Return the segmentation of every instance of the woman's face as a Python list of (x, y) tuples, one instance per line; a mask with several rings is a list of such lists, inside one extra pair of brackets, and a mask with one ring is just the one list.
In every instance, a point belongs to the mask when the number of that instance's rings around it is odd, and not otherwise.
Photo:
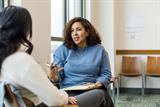
[(74, 42), (78, 47), (83, 48), (87, 45), (87, 40), (86, 39), (88, 35), (88, 33), (85, 29), (80, 22), (77, 22), (73, 23), (73, 24), (71, 28), (71, 36)]

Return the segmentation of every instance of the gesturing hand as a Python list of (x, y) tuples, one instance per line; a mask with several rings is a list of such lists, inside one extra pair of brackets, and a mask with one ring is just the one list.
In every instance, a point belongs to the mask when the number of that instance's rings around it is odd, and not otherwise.
[(48, 76), (51, 81), (56, 82), (58, 81), (58, 72), (60, 72), (64, 70), (64, 68), (63, 67), (59, 68), (54, 64), (51, 64), (50, 68), (50, 72), (49, 72)]

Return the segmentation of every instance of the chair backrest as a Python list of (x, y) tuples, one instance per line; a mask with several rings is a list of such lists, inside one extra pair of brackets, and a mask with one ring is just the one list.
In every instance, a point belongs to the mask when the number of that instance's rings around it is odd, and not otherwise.
[(128, 73), (132, 74), (137, 73), (141, 73), (141, 60), (139, 56), (123, 56), (122, 59), (122, 73), (127, 73), (130, 74)]
[[(12, 107), (20, 107), (20, 106), (14, 93), (12, 92), (9, 84), (8, 84), (6, 85), (5, 86), (5, 97), (7, 101), (11, 106)], [(26, 106), (29, 107), (35, 107), (34, 103), (28, 99), (27, 98), (23, 98), (23, 100)]]
[(8, 83), (6, 86), (5, 84), (5, 96), (7, 100), (8, 103), (13, 107), (20, 107), (20, 106), (17, 101), (16, 97), (12, 92), (10, 87)]
[(154, 76), (158, 75), (157, 76), (159, 75), (160, 77), (160, 56), (148, 56), (147, 59), (147, 69), (146, 74), (151, 75), (156, 75)]

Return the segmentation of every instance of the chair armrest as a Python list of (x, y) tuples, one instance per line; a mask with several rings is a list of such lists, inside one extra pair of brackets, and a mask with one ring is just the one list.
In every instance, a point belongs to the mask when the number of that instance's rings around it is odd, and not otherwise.
[(112, 83), (118, 80), (119, 78), (119, 76), (113, 76), (110, 81), (110, 83)]
[(77, 105), (73, 105), (70, 104), (61, 106), (59, 107), (80, 107)]

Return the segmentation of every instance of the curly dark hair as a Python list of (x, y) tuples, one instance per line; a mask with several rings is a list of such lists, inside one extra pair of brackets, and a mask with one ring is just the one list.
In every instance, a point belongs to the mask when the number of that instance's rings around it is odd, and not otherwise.
[(24, 45), (26, 48), (26, 52), (30, 55), (33, 49), (33, 44), (27, 39), (31, 39), (32, 35), (32, 21), (31, 16), (27, 9), (23, 8), (24, 7), (12, 6), (7, 6), (9, 7), (5, 7), (0, 13), (0, 70), (4, 59), (8, 56), (12, 54), (17, 51), (20, 47), (22, 45)]
[(87, 38), (87, 45), (92, 45), (101, 44), (101, 39), (99, 35), (99, 34), (94, 27), (87, 19), (80, 17), (76, 17), (74, 18), (67, 23), (65, 27), (63, 32), (64, 40), (64, 46), (65, 44), (67, 48), (72, 49), (77, 49), (77, 46), (72, 39), (71, 34), (71, 29), (72, 25), (76, 22), (80, 22), (85, 29), (88, 33), (89, 34)]

